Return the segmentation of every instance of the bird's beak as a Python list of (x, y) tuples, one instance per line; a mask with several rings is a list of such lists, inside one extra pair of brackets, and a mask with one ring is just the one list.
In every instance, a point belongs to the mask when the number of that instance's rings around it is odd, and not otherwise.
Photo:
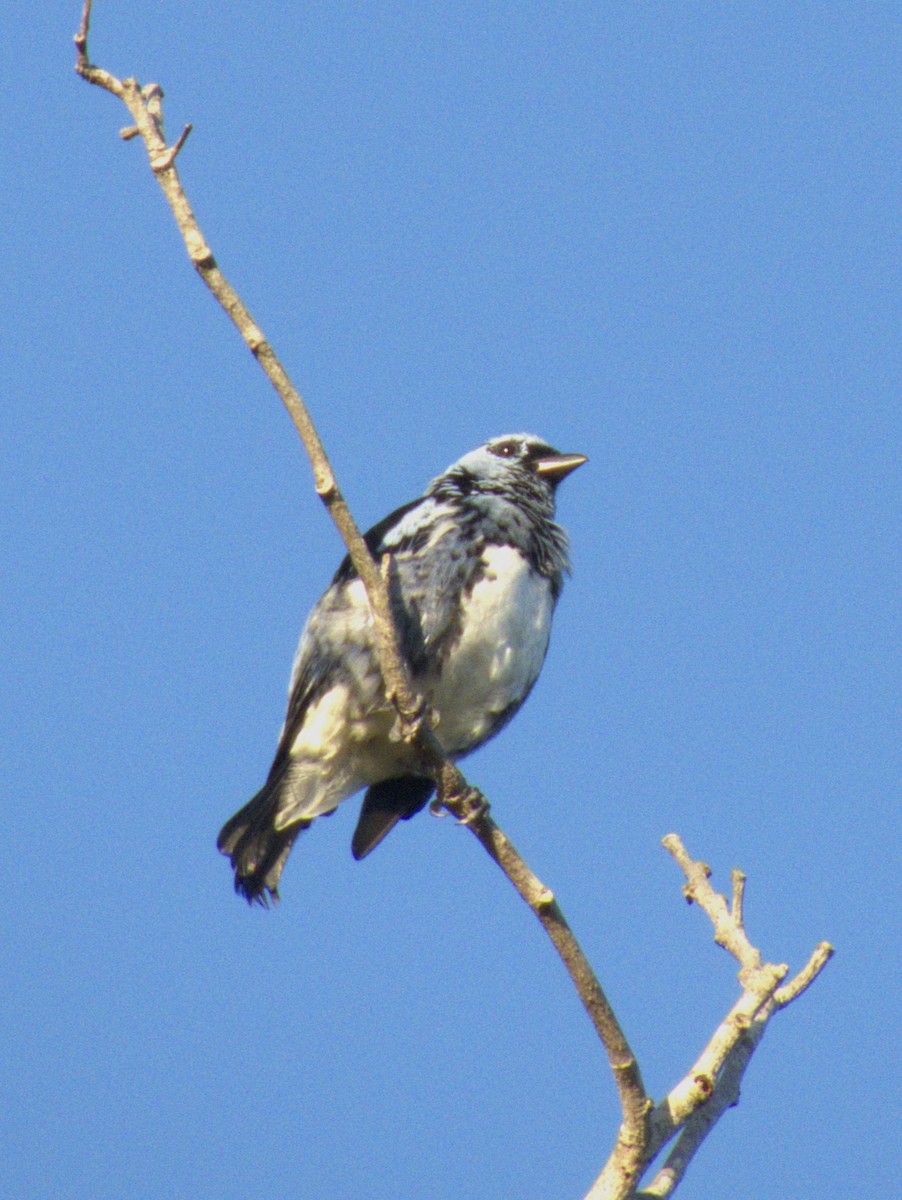
[(539, 475), (550, 480), (554, 483), (558, 482), (587, 461), (587, 457), (580, 454), (553, 454), (536, 461), (535, 468)]

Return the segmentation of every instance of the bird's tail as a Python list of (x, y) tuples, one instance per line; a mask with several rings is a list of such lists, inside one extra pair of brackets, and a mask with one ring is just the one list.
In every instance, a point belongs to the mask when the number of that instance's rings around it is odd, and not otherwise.
[(271, 900), (278, 901), (278, 881), (297, 835), (312, 823), (312, 819), (301, 819), (284, 828), (276, 828), (276, 817), (281, 807), (282, 777), (270, 779), (250, 801), (223, 826), (217, 841), (218, 850), (229, 856), (235, 873), (235, 890), (251, 903), (256, 902), (267, 908)]

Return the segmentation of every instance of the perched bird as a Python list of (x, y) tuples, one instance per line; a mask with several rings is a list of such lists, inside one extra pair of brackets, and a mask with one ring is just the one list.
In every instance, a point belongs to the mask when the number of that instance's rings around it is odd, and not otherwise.
[[(533, 434), (499, 436), (461, 458), (430, 484), (424, 496), (396, 510), (366, 533), (366, 543), (377, 562), (390, 555), (390, 594), (400, 642), (414, 685), (434, 714), (434, 733), (449, 758), (460, 759), (496, 735), (524, 703), (539, 674), (548, 646), (552, 615), (568, 566), (566, 534), (553, 520), (557, 483), (587, 460), (580, 454), (561, 454)], [(278, 881), (298, 833), (366, 786), (367, 790), (351, 845), (354, 858), (363, 859), (398, 822), (422, 810), (434, 791), (433, 780), (416, 774), (411, 748), (400, 738), (395, 711), (386, 698), (375, 650), (372, 617), (363, 585), (347, 556), (307, 620), (294, 661), (287, 711), (274, 760), (264, 787), (221, 829), (217, 847), (232, 860), (236, 890), (252, 903), (278, 899)]]

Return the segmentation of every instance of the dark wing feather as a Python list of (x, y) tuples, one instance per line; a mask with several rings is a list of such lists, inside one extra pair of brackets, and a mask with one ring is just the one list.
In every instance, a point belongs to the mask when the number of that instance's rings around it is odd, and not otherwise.
[[(414, 676), (420, 675), (442, 652), (445, 641), (453, 641), (457, 631), (460, 595), (478, 570), (482, 546), (473, 541), (471, 526), (456, 506), (427, 495), (396, 510), (368, 531), (364, 538), (375, 559), (380, 561), (390, 554), (392, 563), (388, 586), (401, 649)], [(333, 588), (356, 578), (356, 572), (347, 555), (333, 579)], [(437, 526), (441, 529), (441, 551), (435, 538)], [(422, 554), (428, 544), (434, 552)]]
[(289, 757), (291, 747), (305, 720), (307, 708), (313, 695), (319, 692), (323, 677), (308, 670), (302, 670), (294, 684), (289, 699), (285, 719), (274, 759), (268, 776), (267, 784), (280, 777)]
[[(372, 556), (378, 561), (386, 551), (385, 542), (386, 535), (411, 511), (424, 501), (422, 497), (398, 508), (377, 523), (365, 533), (364, 540)], [(333, 579), (333, 584), (356, 578), (357, 572), (348, 553), (342, 561)], [(405, 549), (411, 548), (405, 545)]]
[[(322, 686), (328, 682), (329, 672), (325, 655), (320, 657), (318, 669), (314, 669), (312, 659), (318, 657), (311, 652), (300, 665), (297, 677), (292, 687), (282, 731), (274, 760), (269, 775), (270, 781), (279, 774), (284, 766), (296, 737), (303, 725), (310, 700), (320, 694)], [(401, 506), (375, 525), (363, 536), (371, 555), (378, 561), (386, 551), (385, 538), (402, 519), (423, 500), (418, 499)], [(318, 603), (318, 607), (326, 600), (331, 592), (357, 577), (357, 573), (347, 554), (335, 574), (329, 589)]]
[[(478, 571), (481, 545), (474, 546), (470, 524), (451, 506), (428, 495), (401, 506), (372, 527), (363, 538), (377, 562), (389, 553), (394, 561), (388, 584), (402, 651), (415, 678), (458, 634), (460, 598)], [(312, 612), (303, 636), (308, 640), (298, 665), (279, 744), (270, 774), (271, 779), (283, 769), (310, 705), (339, 674), (345, 649), (328, 639), (329, 612), (342, 608), (344, 590), (358, 577), (349, 556), (344, 558), (329, 587)], [(434, 536), (436, 509), (440, 509), (444, 528), (442, 553), (423, 556), (420, 552)], [(422, 507), (422, 519), (404, 520), (417, 509)], [(397, 532), (403, 521), (403, 533)]]

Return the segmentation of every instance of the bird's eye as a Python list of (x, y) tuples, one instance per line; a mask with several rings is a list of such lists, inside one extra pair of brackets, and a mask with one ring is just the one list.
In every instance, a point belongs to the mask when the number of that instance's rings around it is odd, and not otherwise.
[(496, 455), (503, 458), (510, 458), (515, 456), (519, 449), (519, 444), (515, 441), (505, 441), (495, 446), (491, 447), (491, 451)]

